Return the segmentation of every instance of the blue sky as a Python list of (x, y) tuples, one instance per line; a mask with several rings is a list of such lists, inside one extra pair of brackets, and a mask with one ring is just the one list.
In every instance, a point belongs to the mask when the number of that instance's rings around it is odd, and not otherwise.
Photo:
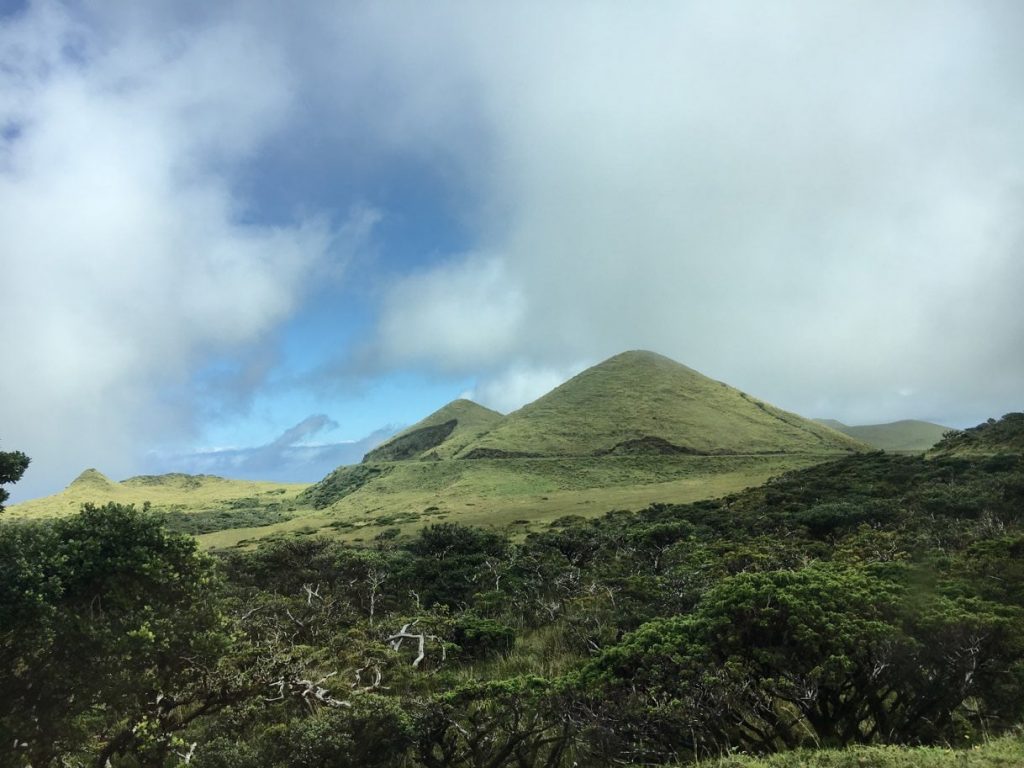
[(720, 3), (330, 3), (311, 0), (286, 9), (272, 2), (47, 2), (0, 2), (0, 321), (7, 333), (0, 389), (0, 449), (24, 449), (34, 460), (15, 498), (53, 493), (90, 465), (116, 478), (172, 470), (307, 481), (359, 456), (379, 439), (461, 395), (508, 412), (587, 366), (625, 349), (650, 348), (788, 409), (857, 424), (918, 417), (962, 427), (1021, 407), (1024, 378), (1022, 207), (1024, 200), (1024, 12), (1016, 2)]

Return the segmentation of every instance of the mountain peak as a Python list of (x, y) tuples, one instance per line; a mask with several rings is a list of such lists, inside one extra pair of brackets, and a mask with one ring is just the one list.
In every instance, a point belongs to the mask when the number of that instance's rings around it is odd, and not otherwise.
[(114, 485), (113, 481), (94, 468), (88, 468), (78, 475), (74, 481), (68, 487), (99, 486), (101, 487)]
[(782, 410), (706, 376), (663, 355), (645, 350), (631, 350), (614, 356), (587, 369), (545, 395), (506, 417), (503, 421), (459, 453), (460, 459), (511, 456), (558, 456), (640, 452), (708, 454), (807, 453), (845, 452), (867, 449), (863, 444), (807, 419)]

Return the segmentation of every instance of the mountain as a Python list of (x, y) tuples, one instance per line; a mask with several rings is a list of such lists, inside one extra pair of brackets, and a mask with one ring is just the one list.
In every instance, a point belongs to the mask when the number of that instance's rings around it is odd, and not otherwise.
[(914, 420), (904, 420), (883, 424), (856, 426), (850, 426), (836, 420), (820, 419), (818, 422), (880, 450), (899, 452), (921, 452), (930, 448), (941, 440), (943, 436), (950, 428), (929, 422)]
[(636, 350), (618, 355), (589, 369), (507, 417), (467, 400), (455, 400), (366, 454), (361, 464), (341, 466), (310, 487), (232, 481), (208, 476), (169, 475), (133, 478), (116, 484), (95, 473), (57, 495), (9, 508), (13, 515), (66, 514), (83, 502), (149, 503), (178, 529), (198, 534), (205, 547), (247, 546), (262, 538), (322, 534), (365, 543), (385, 531), (411, 531), (431, 523), (452, 522), (529, 532), (566, 516), (593, 517), (613, 509), (634, 511), (655, 503), (682, 503), (720, 497), (757, 485), (790, 470), (811, 466), (844, 454), (870, 450), (868, 446), (830, 428), (778, 408), (662, 356)]
[(866, 445), (828, 427), (780, 409), (651, 351), (624, 352), (588, 369), (537, 400), (512, 413), (456, 454), (456, 458), (546, 457), (618, 454), (719, 455), (776, 453), (837, 453), (864, 450)]
[(435, 460), (451, 458), (471, 442), (484, 434), (498, 424), (504, 417), (499, 413), (465, 399), (458, 399), (444, 406), (416, 424), (403, 431), (368, 453), (363, 459), (363, 463), (417, 459), (422, 460)]

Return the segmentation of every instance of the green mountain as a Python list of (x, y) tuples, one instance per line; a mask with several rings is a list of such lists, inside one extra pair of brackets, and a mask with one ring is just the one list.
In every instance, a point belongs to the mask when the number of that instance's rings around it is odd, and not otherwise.
[(914, 420), (906, 420), (874, 425), (850, 426), (836, 420), (822, 419), (817, 421), (877, 449), (898, 452), (919, 452), (927, 450), (940, 441), (949, 428), (929, 422)]
[(362, 463), (409, 460), (435, 460), (451, 458), (467, 445), (493, 428), (504, 418), (501, 414), (465, 399), (456, 399), (366, 454)]
[(266, 537), (285, 538), (317, 533), (363, 542), (390, 528), (408, 532), (442, 520), (529, 532), (567, 515), (593, 517), (613, 509), (641, 509), (652, 503), (681, 503), (719, 497), (758, 485), (789, 470), (810, 466), (837, 456), (869, 450), (868, 446), (823, 425), (782, 410), (662, 356), (648, 352), (625, 352), (589, 369), (508, 417), (466, 400), (455, 400), (367, 454), (361, 464), (339, 467), (312, 486), (247, 483), (206, 476), (169, 475), (133, 478), (116, 484), (93, 472), (58, 495), (10, 507), (13, 516), (66, 514), (85, 502), (150, 503), (152, 511), (164, 513), (176, 529), (198, 534), (206, 547), (246, 546)]
[(587, 370), (504, 419), (488, 432), (468, 445), (455, 457), (464, 459), (515, 457), (588, 456), (614, 454), (720, 455), (779, 453), (836, 453), (863, 450), (865, 445), (818, 423), (780, 409), (660, 355), (640, 350), (619, 354)]

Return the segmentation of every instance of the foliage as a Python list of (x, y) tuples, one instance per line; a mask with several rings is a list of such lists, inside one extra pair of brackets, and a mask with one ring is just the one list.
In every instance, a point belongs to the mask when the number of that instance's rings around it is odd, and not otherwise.
[(125, 506), (84, 507), (79, 515), (49, 523), (8, 523), (0, 527), (0, 686), (4, 691), (0, 723), (0, 744), (15, 744), (33, 765), (46, 765), (58, 755), (81, 746), (98, 735), (108, 756), (131, 746), (168, 747), (165, 735), (188, 722), (199, 707), (208, 710), (217, 705), (216, 668), (227, 647), (226, 627), (211, 595), (211, 560), (198, 554), (193, 539), (167, 533), (155, 518)]
[[(882, 749), (887, 745), (967, 745), (1014, 729), (1024, 714), (1024, 457), (1013, 451), (1016, 419), (983, 431), (999, 439), (985, 450), (958, 451), (955, 434), (931, 456), (854, 455), (787, 474), (762, 486), (720, 498), (592, 517), (568, 516), (512, 539), (499, 531), (441, 521), (367, 541), (366, 548), (314, 536), (283, 538), (252, 550), (200, 556), (192, 539), (166, 532), (159, 517), (112, 505), (48, 523), (0, 525), (0, 679), (8, 696), (0, 713), (0, 749), (17, 742), (17, 759), (34, 764), (111, 764), (112, 768), (198, 766), (454, 766), (502, 768), (680, 764), (697, 760), (745, 765), (735, 752), (782, 753), (771, 766), (797, 765), (817, 748), (823, 765), (915, 765), (950, 765), (943, 751)], [(1019, 756), (1019, 745), (994, 748), (990, 754)], [(976, 753), (958, 752), (967, 765)]]
[[(14, 483), (21, 479), (31, 460), (22, 452), (18, 451), (8, 452), (0, 451), (0, 486)], [(9, 497), (9, 492), (0, 487), (0, 513), (4, 508), (3, 504)]]

